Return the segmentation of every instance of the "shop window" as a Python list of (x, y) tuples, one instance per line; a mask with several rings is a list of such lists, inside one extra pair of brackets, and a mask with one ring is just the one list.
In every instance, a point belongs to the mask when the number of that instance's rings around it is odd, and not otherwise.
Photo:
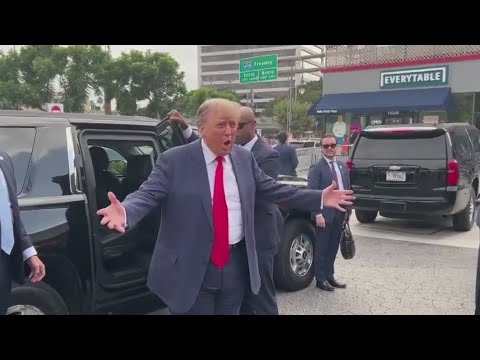
[(453, 100), (452, 105), (449, 111), (448, 116), (448, 122), (463, 122), (472, 123), (474, 108), (474, 99), (475, 93), (468, 92), (470, 93), (452, 93)]

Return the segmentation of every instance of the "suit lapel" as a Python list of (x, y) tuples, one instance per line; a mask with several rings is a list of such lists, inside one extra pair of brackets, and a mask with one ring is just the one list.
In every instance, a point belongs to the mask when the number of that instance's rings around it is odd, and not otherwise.
[(330, 165), (328, 163), (325, 158), (325, 157), (322, 156), (321, 163), (324, 169), (324, 173), (327, 174), (327, 179), (329, 184), (331, 184), (333, 180), (333, 176)]
[(204, 209), (209, 220), (210, 225), (213, 229), (212, 210), (212, 197), (209, 182), (207, 168), (203, 151), (200, 140), (196, 140), (192, 145), (191, 150), (192, 166), (193, 172), (193, 176), (198, 177), (198, 185), (200, 189), (200, 192)]
[(8, 168), (7, 170), (5, 163), (4, 165), (4, 159), (5, 158), (1, 157), (0, 162), (0, 170), (2, 171), (5, 181), (8, 190), (10, 202), (12, 203), (13, 201), (12, 196), (16, 196), (16, 194), (14, 194), (14, 190), (12, 185), (11, 172)]
[(246, 194), (247, 194), (246, 185), (248, 183), (247, 179), (243, 178), (249, 173), (246, 168), (245, 170), (245, 165), (240, 161), (236, 147), (234, 146), (230, 155), (230, 158), (232, 162), (232, 165), (235, 176), (237, 182), (240, 200), (242, 211), (242, 220), (245, 227), (246, 222), (245, 211), (245, 207), (247, 203)]

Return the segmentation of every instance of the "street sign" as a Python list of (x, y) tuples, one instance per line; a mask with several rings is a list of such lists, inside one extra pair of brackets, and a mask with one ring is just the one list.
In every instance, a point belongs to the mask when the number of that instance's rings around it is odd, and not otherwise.
[(278, 54), (271, 54), (269, 55), (259, 56), (250, 58), (240, 59), (239, 68), (239, 75), (240, 83), (251, 83), (276, 80), (278, 77)]

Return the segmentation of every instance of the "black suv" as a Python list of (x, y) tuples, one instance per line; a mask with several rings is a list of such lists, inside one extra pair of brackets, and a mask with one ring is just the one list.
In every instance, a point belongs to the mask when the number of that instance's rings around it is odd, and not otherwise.
[(468, 231), (472, 228), (477, 200), (479, 194), (480, 144), (480, 130), (466, 123), (447, 123), (435, 125), (371, 126), (362, 131), (355, 143), (347, 164), (350, 169), (352, 188), (357, 199), (354, 204), (357, 220), (363, 223), (374, 222), (379, 211), (382, 216), (396, 218), (417, 218), (425, 216), (453, 216), (453, 228), (458, 231)]
[[(151, 118), (78, 114), (11, 111), (0, 111), (0, 146), (12, 159), (15, 170), (21, 216), (34, 245), (46, 267), (46, 276), (42, 282), (13, 287), (13, 305), (8, 310), (8, 314), (107, 314), (130, 313), (145, 314), (166, 306), (146, 288), (146, 279), (159, 225), (159, 210), (153, 212), (136, 227), (122, 235), (101, 225), (96, 211), (108, 204), (107, 193), (112, 190), (121, 200), (137, 189), (148, 176), (154, 165), (158, 154), (174, 146), (183, 145), (185, 141), (178, 126), (167, 121), (160, 122)], [(284, 264), (276, 264), (278, 284), (290, 290), (297, 290), (308, 286), (312, 280), (313, 230), (307, 214), (286, 211), (286, 241), (277, 258)]]

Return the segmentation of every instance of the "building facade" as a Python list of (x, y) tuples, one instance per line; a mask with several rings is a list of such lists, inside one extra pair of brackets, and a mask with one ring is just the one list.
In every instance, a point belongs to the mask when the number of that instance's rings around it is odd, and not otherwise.
[(323, 96), (310, 109), (309, 114), (317, 116), (324, 131), (331, 132), (337, 122), (346, 124), (336, 128), (346, 128), (346, 135), (355, 128), (360, 129), (369, 125), (456, 122), (464, 122), (475, 123), (480, 111), (480, 45), (400, 45), (382, 46), (360, 45), (334, 45), (326, 47), (325, 67), (323, 71)]
[[(253, 105), (257, 112), (261, 113), (267, 103), (275, 98), (288, 95), (289, 89), (300, 83), (302, 76), (291, 72), (293, 65), (292, 60), (284, 59), (289, 57), (320, 54), (324, 53), (324, 45), (198, 45), (197, 53), (198, 59), (198, 86), (211, 86), (217, 88), (235, 91), (241, 98), (241, 103)], [(269, 54), (278, 54), (278, 79), (271, 81), (260, 82), (251, 84), (241, 84), (239, 80), (239, 63), (241, 59)], [(319, 68), (325, 66), (324, 59), (310, 59), (303, 62), (304, 69)], [(321, 75), (320, 71), (304, 74), (304, 81), (318, 80)]]

